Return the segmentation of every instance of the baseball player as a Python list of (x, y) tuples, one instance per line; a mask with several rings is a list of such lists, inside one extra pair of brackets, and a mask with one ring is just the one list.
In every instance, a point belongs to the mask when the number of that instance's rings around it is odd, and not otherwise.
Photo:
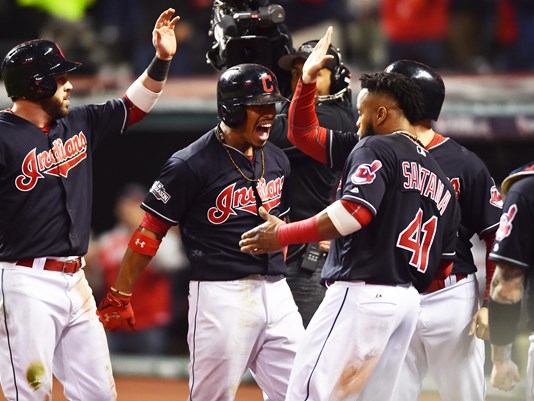
[(129, 302), (137, 277), (157, 251), (160, 241), (171, 226), (179, 224), (185, 249), (191, 263), (188, 325), (188, 343), (190, 352), (189, 379), (190, 400), (233, 400), (243, 375), (249, 368), (268, 400), (284, 401), (290, 371), (298, 343), (304, 331), (302, 321), (284, 276), (285, 272), (284, 254), (280, 251), (267, 255), (251, 255), (240, 252), (239, 243), (241, 233), (256, 226), (261, 220), (257, 211), (262, 206), (280, 218), (289, 212), (285, 188), (290, 169), (288, 159), (280, 149), (268, 142), (270, 128), (276, 113), (275, 103), (288, 101), (279, 92), (277, 79), (268, 68), (255, 64), (240, 64), (225, 71), (219, 78), (217, 92), (219, 124), (191, 145), (175, 153), (166, 163), (141, 206), (146, 212), (144, 220), (132, 237), (115, 284), (99, 306), (98, 313), (105, 328), (113, 330), (126, 322), (133, 325), (136, 320)]
[[(297, 221), (313, 216), (331, 203), (338, 185), (340, 172), (304, 154), (287, 140), (287, 115), (290, 104), (285, 104), (273, 123), (269, 140), (283, 149), (291, 163), (291, 176), (287, 186), (291, 208), (289, 215), (289, 221)], [(320, 274), (325, 261), (330, 241), (318, 243), (293, 245), (288, 248), (286, 263), (287, 267), (287, 280), (306, 327), (324, 296), (325, 288), (320, 281)], [(318, 74), (317, 94), (315, 107), (321, 126), (343, 131), (353, 130), (356, 125), (355, 114), (351, 104), (350, 71), (342, 64), (340, 51), (331, 45), (327, 52), (333, 57)], [(319, 40), (304, 42), (294, 54), (282, 56), (279, 61), (280, 68), (291, 71), (293, 91), (302, 73), (302, 66)]]
[(483, 401), (485, 397), (485, 376), (484, 371), (485, 349), (484, 340), (488, 339), (488, 311), (486, 306), (489, 295), (489, 288), (495, 267), (493, 262), (486, 260), (486, 287), (482, 308), (476, 275), (477, 269), (471, 251), (471, 239), (475, 234), (486, 243), (488, 254), (493, 244), (502, 209), (502, 198), (484, 162), (472, 152), (451, 139), (441, 136), (432, 129), (432, 120), (438, 119), (445, 96), (445, 87), (441, 76), (425, 64), (409, 60), (400, 60), (389, 65), (384, 71), (403, 74), (414, 81), (423, 93), (425, 107), (423, 117), (415, 126), (417, 136), (429, 152), (434, 156), (454, 187), (461, 211), (461, 220), (455, 257), (450, 271), (441, 273), (421, 294), (421, 314), (403, 368), (397, 391), (399, 401), (418, 401), (421, 392), (422, 382), (428, 370), (436, 383), (442, 401), (456, 401), (460, 400)]
[(127, 127), (143, 118), (152, 108), (164, 87), (168, 68), (177, 48), (174, 27), (178, 20), (173, 9), (166, 9), (157, 20), (152, 34), (156, 55), (147, 69), (128, 89), (123, 97), (98, 104), (70, 108), (69, 99), (73, 87), (67, 75), (81, 64), (66, 59), (56, 43), (39, 39), (22, 43), (10, 50), (2, 61), (1, 71), (7, 94), (13, 101), (13, 106), (0, 112), (0, 275), (0, 383), (7, 400), (46, 400), (52, 397), (53, 374), (62, 384), (66, 398), (70, 400), (99, 401), (116, 400), (116, 392), (105, 334), (95, 314), (96, 305), (83, 271), (85, 254), (89, 239), (92, 196), (92, 170), (93, 152), (106, 137), (123, 133)]
[[(444, 99), (445, 89), (441, 76), (424, 64), (404, 59), (388, 66), (385, 71), (403, 74), (413, 80), (423, 93), (424, 109), (422, 120), (415, 124), (416, 133), (422, 144), (437, 161), (453, 185), (462, 211), (462, 219), (454, 263), (439, 274), (435, 281), (427, 288), (422, 288), (422, 312), (403, 368), (397, 396), (399, 400), (416, 401), (419, 397), (424, 377), (428, 369), (435, 380), (443, 401), (470, 400), (483, 400), (485, 392), (484, 361), (484, 341), (487, 337), (487, 307), (480, 307), (479, 292), (470, 239), (475, 234), (485, 241), (488, 251), (492, 246), (502, 207), (502, 199), (487, 168), (480, 158), (451, 139), (443, 137), (432, 130), (432, 120), (438, 119)], [(341, 165), (358, 139), (330, 130), (321, 141), (315, 141), (315, 134), (308, 138), (301, 132), (295, 130), (292, 139), (299, 148), (321, 160)], [(495, 266), (493, 262), (486, 260), (486, 289), (483, 306), (488, 301), (489, 287)]]
[(489, 321), (493, 368), (491, 374), (491, 384), (499, 389), (512, 390), (520, 379), (518, 368), (511, 358), (513, 343), (516, 335), (521, 309), (521, 300), (525, 299), (527, 314), (527, 327), (530, 332), (526, 379), (526, 401), (534, 401), (534, 333), (534, 292), (533, 283), (534, 251), (532, 245), (534, 233), (534, 161), (511, 173), (503, 182), (501, 188), (506, 197), (495, 243), (489, 257), (498, 264), (491, 285), (491, 296), (489, 302)]
[[(267, 222), (243, 234), (240, 244), (242, 251), (256, 255), (273, 251), (287, 244), (335, 239), (322, 272), (328, 288), (324, 299), (309, 325), (299, 347), (290, 379), (287, 400), (393, 400), (393, 393), (419, 312), (419, 295), (413, 283), (423, 287), (429, 284), (441, 260), (454, 256), (455, 239), (460, 217), (452, 186), (433, 158), (420, 145), (413, 134), (412, 122), (418, 121), (422, 113), (422, 95), (414, 82), (399, 74), (378, 73), (361, 75), (362, 89), (358, 96), (358, 134), (360, 140), (347, 159), (336, 201), (320, 213), (303, 221), (286, 224), (263, 209), (261, 214)], [(313, 107), (317, 72), (329, 57), (326, 53), (332, 31), (330, 27), (303, 66), (303, 74), (292, 101), (289, 116), (289, 133), (302, 130), (323, 138), (328, 130), (319, 126)]]

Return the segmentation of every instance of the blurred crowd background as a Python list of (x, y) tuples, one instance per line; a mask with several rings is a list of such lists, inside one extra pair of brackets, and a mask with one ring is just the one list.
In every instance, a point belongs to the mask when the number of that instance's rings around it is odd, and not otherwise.
[[(342, 50), (346, 63), (356, 70), (375, 70), (400, 57), (417, 59), (441, 71), (476, 72), (511, 72), (534, 70), (534, 2), (530, 0), (279, 0), (271, 2), (281, 5), (286, 12), (285, 23), (292, 35), (295, 46), (311, 38), (307, 31), (321, 24), (332, 24), (335, 28), (334, 43)], [(172, 6), (183, 19), (176, 28), (180, 45), (179, 56), (173, 61), (171, 74), (175, 76), (188, 76), (214, 73), (214, 69), (206, 63), (206, 53), (212, 45), (213, 38), (208, 37), (213, 0), (182, 0), (178, 2), (158, 0), (3, 0), (0, 4), (0, 50), (3, 54), (19, 41), (39, 37), (56, 40), (70, 57), (84, 62), (81, 73), (112, 74), (130, 72), (135, 76), (144, 70), (153, 53), (150, 37), (153, 22), (161, 10)]]
[[(280, 0), (271, 2), (284, 7), (286, 25), (295, 48), (306, 41), (319, 38), (329, 24), (334, 26), (333, 43), (342, 50), (343, 62), (352, 70), (354, 90), (360, 71), (380, 71), (393, 60), (408, 58), (424, 62), (447, 76), (506, 75), (532, 76), (534, 72), (534, 0)], [(181, 17), (176, 29), (180, 49), (171, 66), (171, 78), (182, 79), (179, 90), (184, 91), (185, 81), (216, 76), (219, 72), (206, 62), (206, 54), (215, 40), (208, 35), (214, 0), (0, 0), (0, 54), (4, 55), (15, 45), (25, 40), (43, 38), (57, 41), (68, 59), (82, 61), (83, 65), (76, 73), (90, 78), (93, 87), (107, 81), (108, 89), (124, 88), (145, 69), (154, 54), (151, 38), (152, 25), (162, 10), (172, 6)], [(168, 111), (156, 111), (156, 117), (149, 116), (127, 140), (115, 139), (97, 154), (95, 161), (94, 237), (87, 258), (87, 274), (98, 301), (115, 277), (130, 234), (141, 219), (139, 204), (165, 159), (176, 150), (190, 143), (217, 122), (212, 103), (207, 114), (188, 113), (182, 120), (175, 116), (185, 112), (176, 104)], [(178, 229), (167, 236), (168, 252), (160, 251), (137, 286), (133, 300), (139, 327), (135, 335), (121, 332), (110, 335), (110, 349), (116, 353), (186, 354), (188, 270), (188, 262), (182, 251)], [(516, 140), (526, 131), (531, 142), (534, 134), (534, 119), (532, 113), (520, 120), (524, 129), (517, 128), (516, 121), (496, 120), (495, 133), (486, 141), (469, 143), (467, 136), (462, 142), (482, 158), (499, 181), (513, 168), (532, 159), (529, 147)], [(460, 120), (447, 128), (486, 129), (475, 113), (472, 121)], [(513, 124), (516, 136), (512, 142), (492, 141), (508, 129), (506, 124)], [(519, 104), (534, 104), (534, 93), (527, 100), (519, 99)], [(209, 80), (210, 92), (215, 92), (215, 80)], [(446, 80), (447, 90), (455, 87), (455, 82)], [(469, 83), (467, 79), (456, 84), (462, 87)], [(477, 141), (486, 134), (479, 129)]]

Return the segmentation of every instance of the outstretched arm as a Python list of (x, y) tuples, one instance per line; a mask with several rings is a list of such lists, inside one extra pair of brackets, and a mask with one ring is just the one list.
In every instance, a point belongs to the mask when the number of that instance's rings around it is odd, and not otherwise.
[(373, 217), (372, 213), (364, 205), (344, 200), (338, 200), (318, 214), (302, 221), (287, 224), (278, 218), (269, 214), (264, 208), (259, 208), (260, 215), (266, 222), (243, 234), (240, 243), (241, 251), (253, 254), (259, 254), (277, 251), (288, 245), (323, 241), (335, 239), (354, 232), (369, 224)]
[(180, 17), (173, 17), (175, 10), (170, 7), (160, 15), (154, 27), (152, 34), (152, 41), (156, 51), (156, 55), (148, 67), (134, 83), (127, 89), (125, 97), (130, 109), (129, 126), (143, 119), (151, 110), (160, 96), (165, 85), (171, 61), (176, 52), (177, 48), (176, 38), (174, 28)]
[(326, 143), (327, 131), (324, 127), (320, 127), (315, 108), (316, 83), (318, 73), (323, 67), (325, 62), (334, 57), (326, 54), (330, 44), (332, 31), (332, 27), (329, 27), (326, 33), (317, 44), (303, 66), (303, 74), (297, 85), (290, 107), (288, 115), (288, 140), (304, 153), (324, 164), (327, 164)]

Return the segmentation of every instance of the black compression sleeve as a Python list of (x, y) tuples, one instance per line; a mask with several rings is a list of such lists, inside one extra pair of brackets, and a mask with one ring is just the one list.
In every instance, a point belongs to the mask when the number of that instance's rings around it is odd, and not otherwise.
[(497, 302), (490, 298), (488, 303), (489, 325), (490, 343), (497, 345), (507, 345), (513, 343), (515, 339), (521, 310), (521, 302), (510, 304), (502, 304)]

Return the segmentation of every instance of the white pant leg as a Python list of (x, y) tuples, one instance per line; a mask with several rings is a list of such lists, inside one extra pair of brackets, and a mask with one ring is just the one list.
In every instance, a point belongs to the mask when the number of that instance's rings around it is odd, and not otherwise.
[(530, 344), (529, 346), (527, 362), (526, 381), (526, 401), (534, 401), (534, 334), (530, 334), (529, 339)]
[(63, 385), (66, 398), (72, 401), (114, 401), (117, 397), (115, 383), (113, 376), (108, 345), (104, 329), (96, 314), (96, 304), (90, 287), (84, 275), (83, 270), (72, 276), (64, 275), (68, 282), (66, 294), (71, 304), (68, 324), (63, 331), (61, 338), (57, 346), (54, 361), (54, 374)]
[[(244, 375), (248, 367), (254, 367), (260, 386), (267, 396), (280, 401), (279, 393), (284, 391), (283, 377), (292, 363), (296, 347), (294, 343), (303, 330), (301, 319), (292, 300), (281, 306), (284, 300), (288, 300), (288, 289), (284, 279), (274, 284), (268, 280), (251, 278), (232, 281), (209, 282), (205, 281), (191, 281), (189, 300), (189, 320), (188, 341), (190, 352), (189, 372), (190, 400), (197, 401), (232, 401)], [(289, 315), (298, 320), (288, 324)], [(281, 383), (282, 388), (275, 391), (272, 387)], [(266, 362), (266, 355), (270, 358), (281, 358)]]
[[(73, 324), (72, 314), (73, 310), (72, 297), (72, 289), (77, 282), (76, 289), (85, 295), (78, 303), (89, 305), (86, 316), (77, 315), (76, 323), (94, 319), (95, 307), (91, 291), (84, 277), (83, 270), (72, 276), (56, 272), (41, 271), (6, 263), (0, 263), (0, 353), (0, 379), (5, 396), (9, 400), (35, 400), (52, 399), (52, 374), (56, 375), (61, 381), (70, 400), (95, 400), (103, 401), (114, 400), (116, 396), (107, 347), (103, 327), (94, 325), (94, 330), (83, 330), (79, 332), (76, 344), (71, 344), (68, 339), (69, 325)], [(87, 343), (88, 353), (93, 357), (88, 361), (82, 357), (80, 344)], [(72, 386), (77, 391), (68, 391)], [(65, 376), (64, 371), (68, 371), (69, 375)]]
[(407, 354), (402, 366), (400, 378), (395, 391), (396, 396), (395, 401), (418, 401), (422, 390), (422, 383), (428, 369), (425, 345), (421, 334), (424, 330), (424, 324), (421, 319), (418, 319), (415, 331), (410, 342)]
[(422, 295), (421, 308), (421, 329), (418, 334), (422, 337), (426, 348), (429, 371), (437, 385), (442, 401), (456, 401), (461, 400), (484, 401), (486, 388), (484, 371), (485, 349), (484, 341), (468, 334), (472, 318), (479, 308), (478, 282), (475, 275), (472, 274), (454, 285), (426, 295)]
[(412, 335), (416, 324), (420, 298), (416, 290), (412, 287), (367, 285), (360, 283), (337, 282), (328, 288), (325, 298), (308, 326), (298, 349), (290, 379), (286, 401), (300, 401), (306, 399), (311, 401), (362, 400), (371, 399), (385, 401), (393, 399), (393, 392)]
[(264, 342), (250, 367), (259, 386), (263, 390), (265, 400), (274, 401), (284, 401), (291, 371), (297, 348), (304, 333), (304, 329), (301, 316), (292, 296), (291, 291), (285, 279), (270, 283), (266, 283), (265, 290), (265, 295), (267, 311), (267, 322)]

